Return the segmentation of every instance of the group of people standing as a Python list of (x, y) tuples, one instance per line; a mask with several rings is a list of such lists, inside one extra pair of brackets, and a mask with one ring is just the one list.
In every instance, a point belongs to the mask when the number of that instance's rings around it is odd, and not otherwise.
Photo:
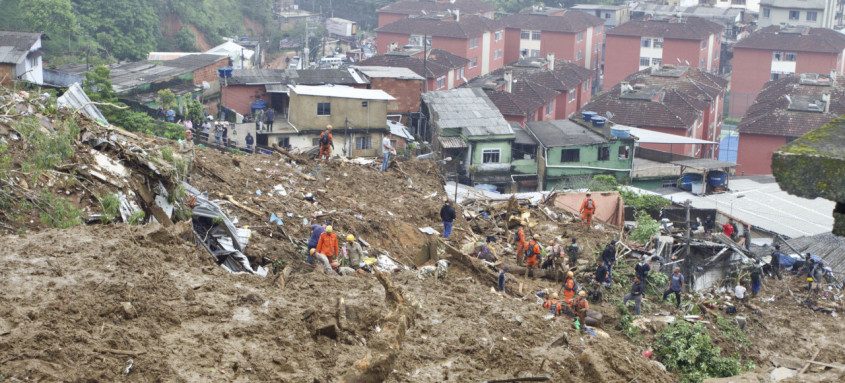
[[(319, 150), (318, 159), (323, 160), (329, 160), (335, 147), (333, 141), (332, 129), (333, 130), (332, 125), (327, 125), (326, 130), (321, 133), (318, 140)], [(391, 155), (396, 155), (396, 151), (391, 142), (391, 138), (392, 136), (390, 132), (386, 132), (382, 140), (382, 146), (383, 160), (381, 168), (381, 171), (386, 171), (389, 166), (389, 160)]]

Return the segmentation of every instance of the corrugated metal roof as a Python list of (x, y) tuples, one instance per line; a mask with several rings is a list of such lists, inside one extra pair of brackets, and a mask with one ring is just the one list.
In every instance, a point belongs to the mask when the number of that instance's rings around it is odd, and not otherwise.
[(736, 167), (737, 163), (716, 160), (712, 159), (692, 159), (690, 160), (671, 161), (671, 163), (678, 165), (692, 168), (696, 169), (713, 170), (713, 169), (730, 168)]
[(464, 134), (469, 137), (475, 136), (510, 135), (514, 134), (509, 123), (505, 120), (501, 113), (487, 96), (482, 89), (473, 88), (473, 89), (462, 88), (445, 91), (423, 93), (423, 98), (433, 112), (432, 119), (439, 129), (462, 129)]
[(409, 132), (405, 126), (399, 122), (394, 121), (390, 120), (387, 120), (387, 124), (389, 128), (392, 135), (402, 138), (409, 142), (415, 141), (413, 135)]
[[(823, 233), (818, 235), (795, 238), (787, 241), (793, 248), (803, 254), (808, 252), (818, 256), (823, 260), (825, 265), (831, 268), (837, 274), (837, 278), (841, 279), (845, 274), (845, 237), (840, 237), (830, 233)], [(787, 250), (782, 247), (781, 250)]]
[(74, 111), (81, 108), (81, 112), (86, 115), (105, 124), (109, 123), (97, 107), (89, 102), (92, 102), (78, 83), (73, 83), (62, 96), (57, 99), (57, 104), (63, 107), (67, 107)]
[(372, 100), (389, 101), (396, 100), (387, 93), (381, 90), (369, 89), (360, 89), (347, 86), (334, 85), (318, 86), (294, 85), (290, 85), (289, 88), (298, 95), (346, 98)]
[(467, 148), (468, 146), (461, 137), (446, 137), (440, 136), (439, 138), (442, 148), (447, 149), (452, 149)]
[(554, 120), (550, 121), (538, 121), (525, 123), (527, 127), (542, 144), (545, 148), (558, 147), (585, 146), (599, 144), (608, 142), (608, 140), (599, 134), (587, 128), (569, 120)]
[(278, 84), (266, 84), (265, 87), (265, 91), (268, 93), (288, 93), (288, 89), (286, 85)]
[(369, 78), (390, 78), (410, 80), (423, 80), (423, 77), (417, 74), (410, 69), (402, 67), (374, 66), (361, 66), (355, 68)]
[(44, 34), (37, 32), (0, 31), (0, 63), (8, 63), (15, 64), (19, 63), (23, 60), (33, 47)]

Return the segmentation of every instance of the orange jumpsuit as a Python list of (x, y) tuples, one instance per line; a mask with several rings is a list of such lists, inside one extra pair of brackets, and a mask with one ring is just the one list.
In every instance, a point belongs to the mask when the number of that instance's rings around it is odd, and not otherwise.
[(331, 148), (333, 141), (332, 134), (327, 130), (322, 133), (320, 137), (321, 142), (323, 135), (328, 135), (328, 142), (325, 144), (320, 143), (320, 149), (318, 159), (322, 159), (324, 155), (327, 160), (331, 154)]
[(337, 237), (335, 233), (325, 232), (321, 234), (318, 244), (316, 248), (316, 252), (325, 255), (331, 263), (334, 256), (337, 255), (339, 249), (338, 244)]
[(518, 240), (517, 245), (517, 263), (521, 265), (527, 247), (523, 228), (520, 228), (517, 233)]
[[(596, 210), (595, 201), (588, 197), (582, 203), (580, 210), (581, 214), (581, 218), (582, 224), (586, 221), (587, 225), (591, 225), (592, 217)], [(592, 207), (589, 207), (591, 203)]]
[(548, 310), (550, 314), (554, 314), (557, 318), (561, 315), (562, 311), (562, 306), (560, 302), (556, 299), (552, 299), (550, 300), (546, 300), (543, 305), (543, 308)]
[(589, 305), (588, 301), (584, 298), (580, 296), (574, 300), (572, 307), (576, 314), (579, 320), (580, 324), (580, 331), (586, 331), (586, 320), (587, 310), (589, 309)]
[(526, 266), (529, 268), (533, 268), (537, 266), (539, 262), (540, 248), (539, 244), (535, 241), (532, 240), (528, 245), (530, 255), (526, 259)]
[(567, 277), (566, 281), (565, 281), (563, 286), (564, 294), (564, 300), (571, 308), (572, 304), (572, 299), (575, 294), (575, 282), (573, 278)]

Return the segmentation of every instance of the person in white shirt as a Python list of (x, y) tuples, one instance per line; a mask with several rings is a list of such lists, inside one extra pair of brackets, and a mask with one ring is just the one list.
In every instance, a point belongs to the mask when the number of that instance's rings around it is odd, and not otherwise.
[(740, 282), (735, 288), (735, 298), (741, 302), (745, 302), (745, 299), (746, 287), (744, 287), (744, 282), (740, 281)]
[(391, 145), (390, 139), (391, 135), (389, 131), (384, 137), (382, 141), (383, 158), (383, 162), (381, 170), (386, 171), (388, 167), (389, 163), (390, 154), (395, 153), (395, 149)]

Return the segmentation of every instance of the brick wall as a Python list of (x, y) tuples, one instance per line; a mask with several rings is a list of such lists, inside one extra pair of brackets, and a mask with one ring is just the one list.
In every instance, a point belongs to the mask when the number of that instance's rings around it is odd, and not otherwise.
[(266, 93), (264, 85), (256, 86), (230, 86), (224, 87), (222, 91), (222, 101), (223, 105), (241, 114), (250, 114), (250, 105), (255, 101), (259, 99), (265, 100), (269, 103), (271, 102), (270, 95)]
[(0, 64), (0, 84), (10, 84), (14, 76), (14, 65), (8, 64)]
[(371, 89), (381, 89), (398, 100), (388, 102), (387, 110), (389, 114), (396, 113), (407, 113), (410, 111), (419, 111), (421, 99), (422, 80), (410, 80), (390, 78), (371, 78)]
[(229, 66), (229, 59), (228, 58), (218, 61), (213, 64), (199, 69), (194, 72), (194, 85), (202, 85), (202, 81), (211, 82), (215, 82), (219, 81), (217, 69), (221, 67)]
[(737, 175), (765, 175), (772, 174), (771, 167), (771, 161), (773, 152), (778, 148), (786, 144), (786, 138), (782, 136), (761, 135), (753, 134), (744, 134), (740, 132), (737, 153)]

